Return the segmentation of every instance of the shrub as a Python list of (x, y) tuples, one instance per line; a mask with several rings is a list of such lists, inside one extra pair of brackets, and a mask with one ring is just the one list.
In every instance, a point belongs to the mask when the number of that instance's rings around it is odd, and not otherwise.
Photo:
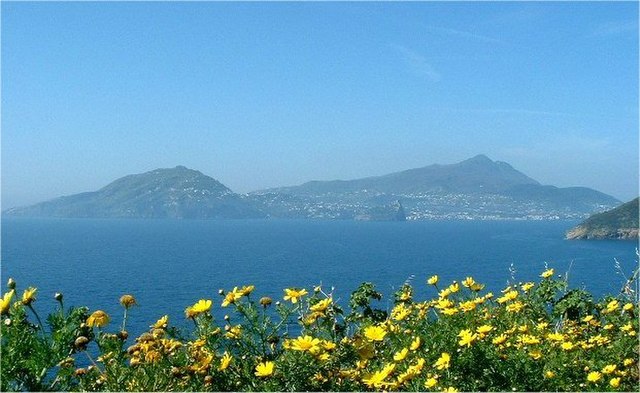
[(110, 317), (104, 311), (64, 307), (61, 294), (55, 294), (60, 308), (48, 316), (45, 327), (35, 310), (36, 290), (28, 287), (19, 299), (12, 279), (2, 302), (3, 322), (1, 332), (2, 354), (0, 375), (2, 390), (61, 391), (350, 391), (373, 390), (452, 391), (638, 391), (638, 297), (628, 284), (618, 297), (607, 296), (597, 302), (584, 289), (567, 290), (567, 284), (550, 269), (542, 273), (539, 282), (513, 283), (494, 296), (471, 277), (440, 287), (436, 275), (428, 279), (435, 297), (425, 300), (414, 299), (412, 286), (406, 283), (395, 295), (391, 310), (378, 309), (371, 303), (383, 297), (371, 283), (364, 283), (351, 295), (348, 313), (335, 303), (332, 294), (321, 289), (285, 288), (282, 300), (254, 296), (253, 285), (220, 291), (220, 306), (229, 310), (229, 316), (218, 322), (212, 317), (213, 300), (203, 298), (185, 310), (185, 317), (193, 321), (193, 331), (184, 332), (172, 327), (167, 315), (134, 340), (127, 337), (126, 314), (136, 299), (126, 294), (120, 300), (126, 312), (121, 325), (114, 330)]

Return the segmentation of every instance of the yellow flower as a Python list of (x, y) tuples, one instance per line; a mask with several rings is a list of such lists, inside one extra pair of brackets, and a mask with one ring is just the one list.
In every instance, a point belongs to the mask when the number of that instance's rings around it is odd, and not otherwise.
[(587, 381), (595, 383), (599, 381), (602, 377), (602, 375), (601, 373), (596, 371), (591, 371), (587, 376)]
[(284, 300), (288, 300), (292, 303), (297, 303), (300, 298), (308, 293), (305, 289), (298, 290), (294, 288), (289, 288), (284, 290), (285, 293)]
[(392, 373), (395, 368), (395, 364), (388, 364), (383, 369), (372, 374), (366, 376), (361, 381), (369, 387), (373, 387), (378, 388), (387, 386), (391, 383), (385, 381), (386, 378)]
[(434, 367), (435, 367), (439, 370), (444, 370), (449, 368), (450, 364), (450, 356), (447, 352), (443, 352), (437, 361), (435, 362)]
[(602, 370), (602, 373), (606, 374), (610, 374), (614, 372), (616, 370), (617, 366), (614, 364), (608, 364), (610, 365), (606, 365)]
[(505, 293), (504, 297), (508, 300), (513, 300), (517, 298), (518, 294), (519, 293), (515, 290), (512, 290)]
[(539, 276), (545, 279), (550, 277), (553, 276), (554, 272), (554, 269), (550, 269), (546, 270)]
[(169, 316), (167, 315), (162, 316), (157, 322), (152, 325), (151, 327), (155, 329), (166, 329), (168, 325)]
[(619, 304), (618, 300), (613, 300), (607, 304), (606, 311), (609, 313), (613, 312), (618, 308)]
[(530, 352), (529, 353), (530, 356), (535, 360), (537, 360), (541, 358), (542, 356), (542, 352), (539, 350), (537, 349)]
[(553, 332), (555, 333), (548, 333), (546, 338), (552, 341), (556, 341), (560, 342), (564, 341), (564, 335), (561, 333)]
[(471, 277), (466, 277), (466, 278), (462, 283), (462, 285), (468, 288), (472, 287), (475, 283), (475, 280)]
[(407, 289), (409, 290), (403, 291), (400, 295), (400, 300), (405, 301), (411, 300), (412, 296), (412, 292), (411, 289)]
[(232, 360), (232, 356), (225, 351), (222, 357), (221, 358), (220, 364), (218, 368), (219, 371), (223, 371), (228, 368)]
[(634, 364), (634, 360), (630, 358), (627, 358), (623, 360), (623, 365), (627, 367), (632, 365)]
[(336, 348), (337, 346), (334, 342), (326, 340), (324, 340), (322, 344), (323, 348), (328, 351), (330, 351)]
[(236, 287), (234, 287), (231, 291), (226, 294), (224, 299), (221, 305), (222, 307), (226, 307), (230, 305), (230, 304), (234, 304), (238, 299), (239, 301), (243, 295), (244, 297), (244, 292)]
[(443, 390), (443, 392), (455, 393), (459, 391), (459, 390), (454, 387), (452, 387), (450, 386)]
[(526, 334), (524, 334), (520, 336), (519, 335), (518, 340), (519, 342), (525, 345), (530, 345), (539, 344), (540, 340), (536, 337), (532, 335)]
[(632, 326), (631, 322), (627, 323), (627, 324), (620, 327), (620, 330), (626, 332), (632, 330), (633, 326)]
[(35, 294), (37, 290), (38, 289), (31, 287), (28, 288), (24, 290), (22, 297), (22, 303), (27, 306), (31, 304), (32, 302), (36, 300)]
[(532, 288), (533, 288), (535, 284), (532, 282), (527, 282), (521, 286), (522, 291), (527, 292)]
[(107, 313), (101, 310), (98, 310), (94, 312), (88, 317), (86, 322), (89, 327), (102, 327), (108, 324), (110, 320), (110, 319)]
[(225, 337), (231, 339), (239, 339), (242, 333), (242, 327), (241, 325), (237, 325), (232, 327), (227, 326), (224, 328), (228, 331), (225, 333)]
[(210, 310), (212, 305), (212, 301), (210, 300), (201, 299), (196, 303), (192, 306), (190, 308), (193, 314), (198, 315), (202, 313), (206, 312)]
[(2, 315), (6, 314), (9, 310), (12, 298), (13, 298), (15, 292), (13, 289), (6, 293), (5, 293), (0, 302), (0, 314)]
[(549, 325), (549, 323), (547, 322), (540, 322), (536, 325), (536, 329), (538, 330), (542, 330), (546, 329)]
[(623, 310), (626, 311), (630, 311), (634, 309), (634, 305), (631, 303), (627, 303), (623, 306)]
[(435, 308), (442, 309), (446, 309), (454, 306), (455, 303), (448, 299), (443, 297), (443, 298), (438, 299), (438, 300), (435, 305)]
[(267, 362), (260, 363), (256, 366), (255, 373), (256, 376), (261, 377), (267, 377), (273, 374), (274, 370), (274, 363), (270, 361), (265, 361)]
[(483, 289), (485, 286), (484, 284), (474, 283), (470, 288), (472, 291), (477, 292)]
[(508, 312), (512, 312), (516, 313), (519, 312), (524, 308), (524, 304), (523, 303), (519, 301), (516, 301), (506, 306), (507, 313)]
[(569, 342), (564, 342), (561, 344), (561, 348), (566, 351), (570, 351), (571, 350), (575, 347), (573, 343)]
[(396, 320), (397, 321), (401, 321), (405, 319), (409, 316), (411, 312), (410, 308), (406, 307), (404, 303), (400, 303), (392, 310), (391, 315), (392, 319)]
[(451, 288), (445, 288), (439, 292), (439, 297), (441, 298), (445, 298), (451, 294), (452, 293), (450, 289)]
[(332, 304), (332, 300), (331, 298), (327, 298), (318, 302), (312, 306), (310, 306), (310, 310), (314, 312), (319, 312), (321, 313), (327, 310), (327, 308)]
[(243, 296), (247, 296), (252, 293), (255, 288), (255, 286), (253, 285), (249, 285), (247, 286), (243, 286), (239, 291)]
[(505, 334), (501, 334), (493, 339), (492, 342), (495, 345), (500, 345), (504, 343), (507, 339), (507, 337)]
[(609, 383), (611, 387), (615, 388), (619, 387), (620, 383), (620, 377), (614, 377), (616, 378), (612, 378)]
[(476, 308), (477, 304), (472, 300), (464, 302), (463, 302), (459, 304), (460, 309), (465, 312), (469, 312), (474, 310)]
[(416, 336), (410, 345), (409, 349), (412, 351), (413, 351), (417, 350), (420, 346), (421, 345), (421, 341), (420, 337)]
[(400, 351), (395, 353), (393, 357), (394, 361), (399, 362), (405, 359), (409, 351), (408, 348), (404, 348)]
[(467, 329), (466, 329), (461, 331), (458, 335), (459, 338), (460, 336), (459, 345), (462, 346), (471, 346), (472, 344), (475, 340), (477, 336), (469, 330)]
[(149, 363), (153, 363), (159, 361), (162, 357), (162, 356), (158, 351), (154, 350), (151, 350), (145, 353), (145, 361)]
[(427, 281), (428, 284), (431, 285), (436, 285), (439, 279), (438, 275), (432, 275)]
[(121, 305), (127, 309), (134, 305), (136, 305), (136, 300), (133, 296), (129, 294), (124, 294), (119, 300)]
[(365, 327), (364, 334), (365, 336), (368, 340), (373, 341), (382, 341), (386, 335), (387, 333), (383, 327), (379, 326), (370, 326), (366, 328)]
[(442, 313), (443, 314), (449, 316), (453, 315), (459, 312), (459, 310), (458, 309), (454, 307), (455, 308), (446, 308), (441, 311)]
[(459, 291), (459, 285), (458, 283), (454, 281), (448, 288), (450, 292), (451, 293), (455, 293)]
[(550, 379), (554, 377), (555, 377), (555, 373), (552, 371), (546, 371), (544, 375), (545, 378)]
[(427, 378), (424, 385), (427, 388), (431, 388), (437, 385), (438, 381), (436, 377), (429, 377), (431, 378)]
[(476, 329), (477, 333), (478, 333), (484, 336), (485, 335), (489, 333), (494, 328), (490, 325), (482, 325)]
[(307, 351), (312, 352), (317, 351), (321, 342), (319, 339), (306, 335), (305, 337), (301, 336), (296, 339), (290, 341), (290, 348), (294, 350), (301, 351)]

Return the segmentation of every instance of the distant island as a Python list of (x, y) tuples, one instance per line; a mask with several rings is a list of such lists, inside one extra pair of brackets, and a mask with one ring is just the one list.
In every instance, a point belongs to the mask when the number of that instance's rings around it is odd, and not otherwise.
[(638, 240), (639, 230), (639, 206), (640, 200), (637, 198), (611, 210), (593, 215), (577, 226), (567, 232), (566, 238), (571, 240), (580, 239), (619, 239)]
[(489, 220), (504, 219), (578, 219), (615, 207), (621, 203), (616, 198), (589, 188), (581, 187), (560, 188), (549, 185), (543, 185), (504, 162), (494, 161), (483, 154), (461, 162), (447, 165), (434, 165), (373, 177), (351, 180), (311, 181), (298, 186), (276, 188), (244, 194), (235, 193), (218, 181), (198, 171), (181, 166), (125, 176), (96, 191), (66, 196), (29, 206), (9, 209), (3, 212), (4, 216), (86, 218), (143, 218), (218, 219), (264, 218), (374, 220), (381, 221), (463, 219)]

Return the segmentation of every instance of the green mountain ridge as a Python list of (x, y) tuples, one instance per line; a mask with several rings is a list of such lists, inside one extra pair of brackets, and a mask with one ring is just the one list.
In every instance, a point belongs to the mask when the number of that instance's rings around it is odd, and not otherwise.
[(581, 239), (638, 239), (639, 219), (640, 214), (639, 209), (640, 199), (636, 198), (617, 207), (611, 210), (593, 215), (577, 226), (569, 230), (565, 237), (570, 240)]
[(272, 192), (298, 194), (339, 193), (367, 190), (374, 192), (393, 194), (428, 192), (459, 192), (463, 193), (480, 192), (494, 193), (503, 191), (515, 185), (540, 185), (537, 181), (516, 170), (510, 165), (506, 163), (492, 160), (484, 155), (478, 155), (472, 158), (455, 164), (443, 165), (435, 164), (420, 168), (411, 169), (380, 176), (370, 177), (352, 180), (311, 181), (298, 186), (276, 188), (257, 192), (258, 193)]
[(583, 218), (592, 213), (605, 210), (619, 204), (618, 200), (606, 194), (584, 187), (561, 188), (543, 185), (503, 162), (493, 161), (482, 154), (470, 159), (451, 165), (434, 165), (378, 176), (352, 180), (318, 181), (307, 182), (299, 186), (270, 189), (242, 195), (235, 193), (218, 181), (198, 171), (181, 166), (122, 177), (96, 191), (66, 196), (29, 206), (9, 209), (2, 213), (6, 216), (90, 218), (194, 218), (203, 219), (268, 218), (384, 220), (465, 219), (538, 219)]
[(146, 173), (131, 175), (118, 179), (97, 191), (61, 197), (31, 206), (6, 210), (5, 215), (19, 216), (72, 217), (157, 218), (261, 218), (266, 216), (249, 201), (234, 193), (220, 182), (197, 171), (178, 166), (170, 169), (157, 169)]

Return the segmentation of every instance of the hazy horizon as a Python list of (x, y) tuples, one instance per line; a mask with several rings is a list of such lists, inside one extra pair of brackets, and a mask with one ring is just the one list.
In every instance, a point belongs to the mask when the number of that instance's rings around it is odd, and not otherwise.
[(315, 180), (356, 179), (436, 164), (452, 164), (480, 154), (505, 162), (544, 185), (589, 187), (626, 201), (638, 196), (638, 3), (44, 3), (2, 3), (2, 209), (35, 203), (64, 195), (96, 190), (121, 176), (180, 165), (201, 171), (240, 193)]

